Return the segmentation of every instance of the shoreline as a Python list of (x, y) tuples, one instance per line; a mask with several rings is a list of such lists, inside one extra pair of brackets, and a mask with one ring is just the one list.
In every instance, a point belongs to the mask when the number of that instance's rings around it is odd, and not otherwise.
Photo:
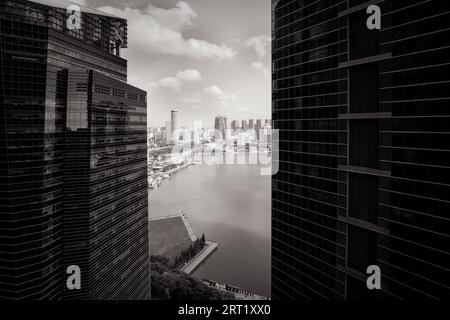
[(180, 267), (180, 271), (185, 272), (185, 273), (190, 275), (201, 265), (217, 250), (218, 246), (217, 242), (211, 241), (206, 241), (206, 245), (194, 258), (181, 268)]

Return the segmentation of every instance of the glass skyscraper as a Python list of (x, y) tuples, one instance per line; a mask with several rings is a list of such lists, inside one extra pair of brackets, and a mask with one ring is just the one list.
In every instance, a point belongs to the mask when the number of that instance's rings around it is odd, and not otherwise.
[[(450, 296), (449, 260), (450, 200), (450, 78), (450, 1), (388, 0), (384, 1), (338, 0), (273, 0), (272, 4), (273, 114), (274, 129), (279, 129), (279, 172), (273, 177), (272, 224), (272, 293), (274, 299), (422, 299), (439, 300)], [(381, 268), (381, 290), (367, 290), (367, 266), (376, 265)], [(365, 25), (369, 15), (366, 11), (371, 4), (381, 8), (381, 30), (371, 30)]]
[[(1, 64), (0, 166), (0, 299), (150, 299), (150, 276), (149, 271), (146, 130), (146, 92), (127, 84), (127, 62), (120, 57), (120, 49), (127, 46), (126, 21), (81, 5), (81, 24), (79, 28), (69, 28), (67, 7), (72, 3), (64, 1), (40, 0), (33, 1), (11, 0), (0, 3)], [(81, 290), (69, 290), (66, 286), (66, 268), (71, 265), (78, 265), (81, 270)]]

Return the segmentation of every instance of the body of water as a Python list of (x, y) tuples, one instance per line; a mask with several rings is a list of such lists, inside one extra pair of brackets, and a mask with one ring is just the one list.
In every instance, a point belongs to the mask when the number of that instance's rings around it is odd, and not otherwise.
[(193, 275), (199, 278), (204, 278), (237, 286), (242, 289), (265, 296), (270, 297), (271, 259), (271, 176), (261, 176), (258, 165), (193, 165), (174, 174), (169, 180), (165, 180), (158, 190), (150, 191), (149, 204), (150, 217), (156, 217), (176, 214), (183, 210), (187, 215), (199, 238), (203, 232), (207, 238), (218, 242), (219, 248), (210, 258), (195, 271)]

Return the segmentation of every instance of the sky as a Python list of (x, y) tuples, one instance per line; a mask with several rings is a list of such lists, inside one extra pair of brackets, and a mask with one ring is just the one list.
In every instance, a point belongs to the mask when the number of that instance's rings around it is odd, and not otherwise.
[(79, 0), (74, 1), (128, 19), (128, 48), (122, 51), (122, 57), (128, 60), (128, 82), (148, 92), (148, 126), (155, 127), (164, 126), (166, 121), (170, 121), (170, 109), (179, 110), (179, 125), (191, 128), (194, 121), (202, 121), (205, 128), (213, 127), (216, 115), (227, 116), (228, 120), (269, 119), (271, 112), (271, 51), (270, 47), (271, 19), (271, 0)]

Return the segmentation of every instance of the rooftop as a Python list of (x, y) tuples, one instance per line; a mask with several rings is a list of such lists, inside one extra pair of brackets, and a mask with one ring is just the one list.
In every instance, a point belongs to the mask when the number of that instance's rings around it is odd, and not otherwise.
[(74, 2), (67, 0), (30, 0), (28, 1), (48, 6), (57, 8), (66, 9), (71, 5), (76, 5), (80, 7), (81, 11), (87, 13), (91, 14), (98, 15), (115, 18), (118, 19), (124, 19), (119, 17), (96, 9), (91, 7)]

